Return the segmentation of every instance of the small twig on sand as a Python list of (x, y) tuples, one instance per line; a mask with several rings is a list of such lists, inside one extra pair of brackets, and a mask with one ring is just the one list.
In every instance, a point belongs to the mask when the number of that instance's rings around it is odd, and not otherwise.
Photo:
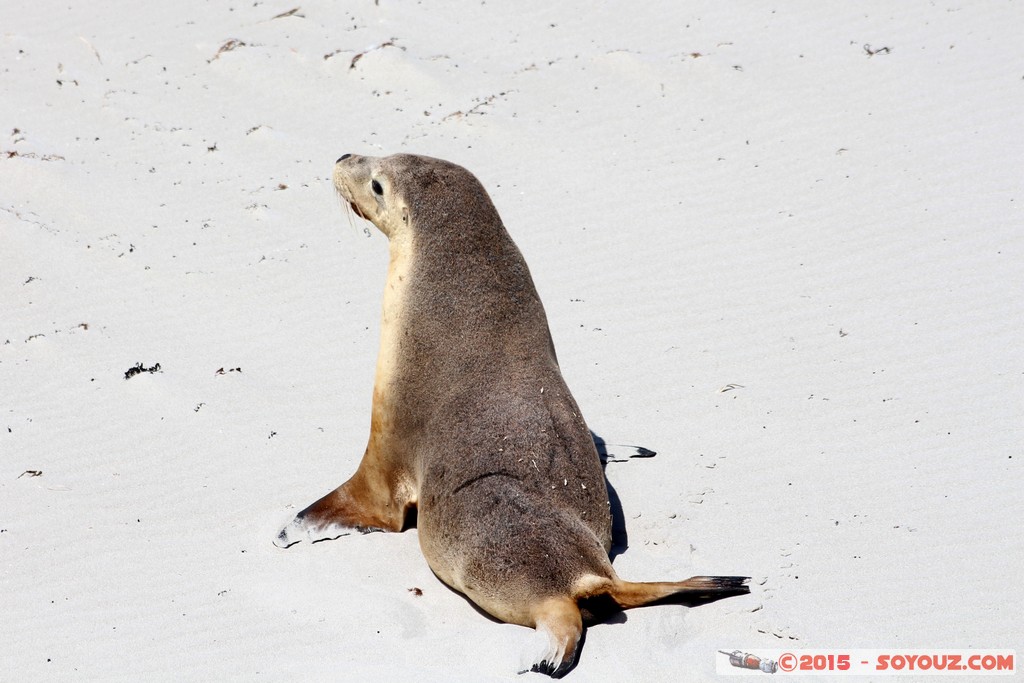
[(210, 59), (206, 61), (209, 63), (218, 59), (223, 53), (231, 51), (239, 47), (244, 47), (248, 45), (244, 42), (236, 39), (229, 39), (220, 47), (215, 55)]

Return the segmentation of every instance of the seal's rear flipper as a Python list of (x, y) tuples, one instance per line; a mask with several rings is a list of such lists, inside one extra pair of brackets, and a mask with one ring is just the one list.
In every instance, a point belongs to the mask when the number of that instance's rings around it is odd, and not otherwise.
[(621, 609), (660, 604), (680, 604), (688, 606), (695, 606), (730, 597), (746, 594), (750, 592), (748, 585), (749, 577), (728, 576), (699, 576), (676, 582), (661, 582), (641, 583), (618, 580), (611, 585), (607, 593), (608, 597)]
[(583, 631), (582, 616), (574, 600), (567, 598), (551, 598), (541, 603), (534, 611), (536, 630), (530, 651), (526, 653), (526, 666), (519, 673), (530, 671), (546, 674), (554, 678), (560, 678), (570, 671), (576, 662), (578, 647)]

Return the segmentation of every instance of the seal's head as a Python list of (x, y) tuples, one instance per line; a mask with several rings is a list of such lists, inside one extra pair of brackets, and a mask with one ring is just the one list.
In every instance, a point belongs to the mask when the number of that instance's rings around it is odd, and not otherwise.
[(463, 238), (476, 231), (473, 226), (501, 225), (497, 212), (482, 185), (470, 172), (458, 165), (435, 158), (406, 154), (398, 154), (386, 157), (374, 157), (346, 154), (338, 159), (334, 167), (333, 180), (337, 190), (359, 216), (370, 221), (390, 239), (410, 235), (414, 225), (416, 232), (429, 231), (438, 237), (437, 233), (452, 229), (458, 230)]

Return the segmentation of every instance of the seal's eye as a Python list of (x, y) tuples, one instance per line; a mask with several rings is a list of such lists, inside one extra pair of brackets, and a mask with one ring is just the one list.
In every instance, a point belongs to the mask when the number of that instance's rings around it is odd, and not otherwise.
[(381, 185), (376, 179), (371, 182), (371, 187), (374, 193), (378, 195), (383, 195), (383, 189)]

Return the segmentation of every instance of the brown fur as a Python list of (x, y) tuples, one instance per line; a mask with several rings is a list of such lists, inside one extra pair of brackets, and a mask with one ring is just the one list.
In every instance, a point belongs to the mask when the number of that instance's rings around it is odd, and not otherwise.
[(610, 564), (611, 518), (603, 471), (590, 432), (561, 376), (542, 306), (521, 253), (510, 238), (484, 188), (467, 170), (445, 161), (408, 155), (375, 158), (345, 155), (335, 167), (335, 183), (342, 196), (389, 237), (391, 256), (382, 312), (382, 339), (373, 399), (370, 439), (358, 470), (346, 483), (305, 510), (278, 536), (279, 545), (340, 535), (351, 529), (401, 530), (409, 512), (415, 508), (422, 550), (431, 568), (441, 579), (498, 619), (546, 630), (553, 649), (534, 665), (537, 669), (558, 676), (572, 666), (584, 616), (596, 618), (608, 611), (701, 594), (717, 597), (746, 591), (740, 579), (699, 578), (677, 583), (638, 584), (620, 581)]

